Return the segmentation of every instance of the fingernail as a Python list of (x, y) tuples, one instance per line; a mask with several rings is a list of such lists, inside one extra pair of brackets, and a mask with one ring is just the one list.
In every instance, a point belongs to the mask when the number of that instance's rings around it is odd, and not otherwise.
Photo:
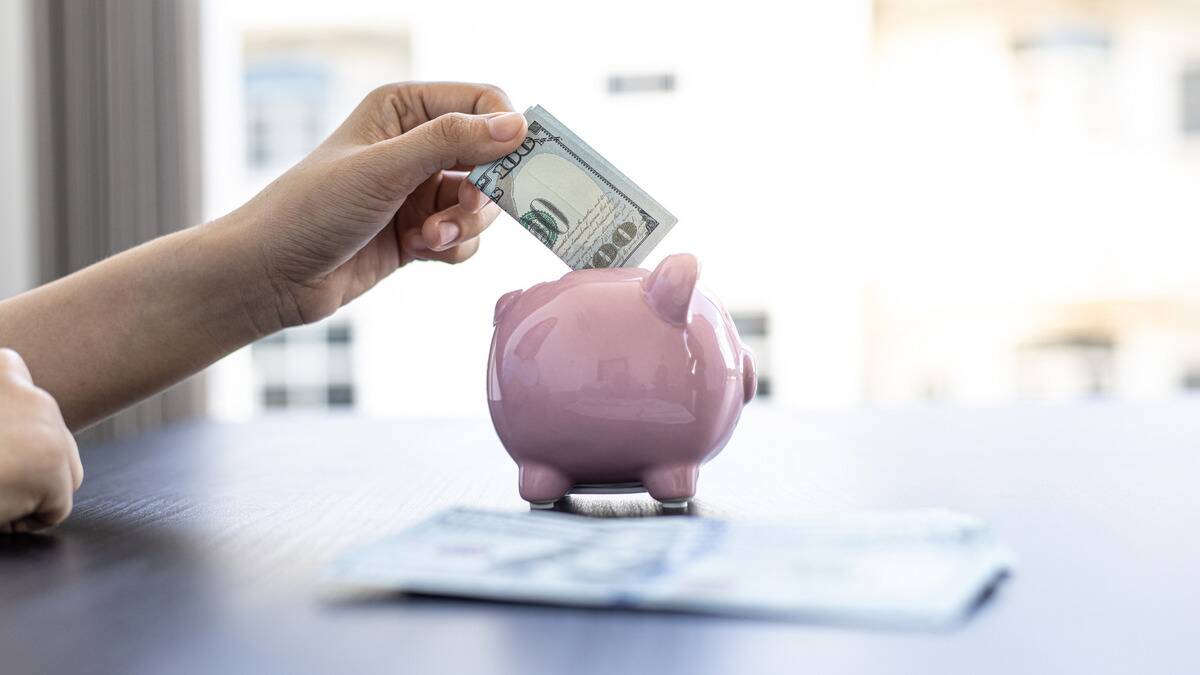
[(519, 113), (515, 112), (511, 112), (486, 119), (486, 122), (491, 136), (495, 141), (502, 142), (508, 141), (512, 139), (524, 129), (524, 117)]
[(438, 243), (437, 247), (440, 249), (446, 247), (457, 239), (461, 231), (459, 225), (453, 222), (443, 222), (438, 229)]

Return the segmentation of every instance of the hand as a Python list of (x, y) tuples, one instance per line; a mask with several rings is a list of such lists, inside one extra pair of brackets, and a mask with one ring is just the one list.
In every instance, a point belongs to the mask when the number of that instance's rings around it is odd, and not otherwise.
[(75, 441), (65, 425), (58, 406), (53, 397), (33, 384), (29, 371), (20, 356), (12, 350), (0, 348), (0, 533), (27, 532), (55, 525), (65, 519), (71, 511), (74, 491), (82, 484), (83, 471)]
[(499, 210), (465, 179), (466, 169), (513, 152), (526, 135), (526, 123), (501, 90), (485, 85), (449, 83), (407, 83), (387, 85), (373, 91), (323, 144), (232, 216), (256, 238), (252, 246), (261, 253), (261, 267), (277, 298), (280, 327), (320, 320), (376, 284), (397, 268), (415, 259), (459, 263), (476, 253), (480, 233), (497, 217)]

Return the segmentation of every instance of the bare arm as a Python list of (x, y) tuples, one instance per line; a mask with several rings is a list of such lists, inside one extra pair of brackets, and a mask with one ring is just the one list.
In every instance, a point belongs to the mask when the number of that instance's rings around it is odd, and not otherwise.
[(524, 121), (500, 90), (478, 84), (392, 84), (372, 92), (340, 128), (308, 157), (240, 209), (216, 221), (149, 242), (55, 282), (0, 303), (0, 344), (23, 355), (36, 384), (57, 398), (65, 421), (73, 429), (82, 428), (194, 373), (241, 346), (281, 328), (324, 318), (406, 263), (416, 259), (462, 262), (476, 251), (480, 233), (499, 212), (464, 180), (463, 167), (491, 160), (513, 151), (524, 137)]
[(271, 316), (276, 301), (251, 247), (239, 234), (240, 224), (226, 220), (172, 234), (125, 252), (62, 279), (0, 303), (0, 344), (21, 353), (37, 384), (56, 398), (69, 427), (76, 429), (87, 426), (198, 371), (237, 348), (282, 327), (277, 314)]

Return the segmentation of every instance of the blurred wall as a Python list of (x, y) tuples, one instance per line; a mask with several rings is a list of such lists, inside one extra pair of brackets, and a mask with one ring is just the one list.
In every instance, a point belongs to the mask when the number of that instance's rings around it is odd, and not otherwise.
[(29, 47), (29, 8), (26, 0), (10, 0), (0, 3), (0, 204), (4, 205), (3, 219), (0, 223), (0, 299), (25, 290), (32, 284), (36, 271), (34, 267), (33, 218), (32, 165), (29, 140), (32, 136), (32, 109), (30, 92), (32, 63)]

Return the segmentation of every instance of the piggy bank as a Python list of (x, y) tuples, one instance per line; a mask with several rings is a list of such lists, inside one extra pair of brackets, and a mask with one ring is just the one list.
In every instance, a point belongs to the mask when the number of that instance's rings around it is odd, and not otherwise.
[(693, 255), (681, 254), (668, 257), (652, 272), (634, 268), (580, 270), (569, 272), (559, 280), (504, 294), (496, 304), (487, 379), (490, 414), (500, 440), (519, 468), (519, 494), (534, 508), (548, 508), (569, 493), (647, 492), (667, 508), (685, 508), (695, 493), (699, 467), (719, 453), (730, 438), (742, 410), (756, 392), (754, 356), (742, 344), (731, 318), (717, 299), (696, 287), (700, 265)]

